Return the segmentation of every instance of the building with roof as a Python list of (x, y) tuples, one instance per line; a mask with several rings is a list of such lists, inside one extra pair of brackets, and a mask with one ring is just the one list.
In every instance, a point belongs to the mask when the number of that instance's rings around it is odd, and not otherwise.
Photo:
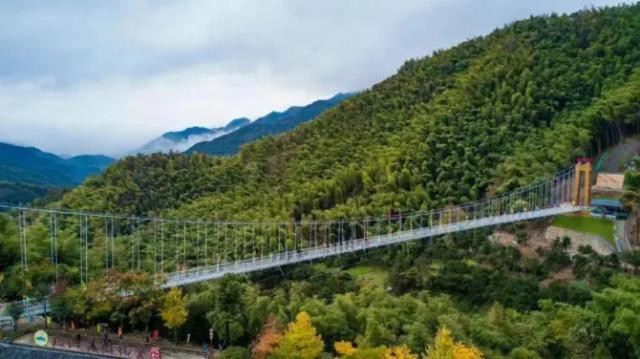
[(596, 198), (591, 201), (591, 212), (592, 216), (601, 217), (605, 217), (613, 219), (626, 219), (628, 216), (628, 214), (620, 200), (615, 198)]

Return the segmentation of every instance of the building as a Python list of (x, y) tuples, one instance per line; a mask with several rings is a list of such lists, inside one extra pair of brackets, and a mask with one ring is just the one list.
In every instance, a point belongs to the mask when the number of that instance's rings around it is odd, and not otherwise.
[(601, 217), (605, 217), (613, 219), (626, 219), (628, 216), (628, 214), (624, 207), (622, 203), (619, 199), (611, 198), (600, 198), (598, 199), (593, 199), (591, 202), (591, 212), (592, 216)]

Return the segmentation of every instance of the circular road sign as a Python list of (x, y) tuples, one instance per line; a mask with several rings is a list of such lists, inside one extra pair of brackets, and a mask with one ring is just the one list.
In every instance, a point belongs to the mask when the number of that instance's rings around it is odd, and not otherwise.
[(39, 346), (46, 346), (48, 342), (48, 337), (47, 333), (43, 330), (39, 330), (35, 332), (34, 337), (34, 342)]

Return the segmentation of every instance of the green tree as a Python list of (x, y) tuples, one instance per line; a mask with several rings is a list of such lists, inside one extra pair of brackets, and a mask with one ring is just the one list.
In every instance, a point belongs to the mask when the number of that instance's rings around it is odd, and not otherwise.
[(221, 359), (251, 359), (251, 352), (247, 349), (242, 347), (238, 347), (232, 346), (233, 347), (229, 347), (222, 351), (218, 358)]
[(518, 347), (514, 349), (513, 349), (509, 355), (509, 359), (538, 359), (542, 358), (535, 352), (522, 347)]
[(626, 262), (634, 268), (634, 275), (638, 275), (638, 268), (640, 268), (640, 249), (634, 249), (629, 251), (623, 252), (622, 256), (624, 261)]
[(243, 285), (237, 277), (233, 275), (226, 275), (212, 286), (209, 291), (210, 305), (214, 308), (207, 313), (207, 318), (219, 337), (219, 341), (220, 347), (224, 347), (230, 343), (234, 343), (242, 337), (245, 333), (245, 329), (243, 323), (243, 318), (245, 314), (243, 303), (243, 296), (245, 289)]
[(7, 305), (6, 311), (13, 320), (14, 322), (14, 331), (17, 331), (18, 327), (18, 321), (22, 315), (23, 313), (23, 307), (21, 303), (17, 302), (12, 302)]
[(613, 279), (614, 285), (612, 288), (606, 288), (600, 292), (593, 294), (593, 306), (589, 308), (594, 312), (600, 321), (600, 325), (604, 328), (604, 334), (611, 343), (619, 343), (614, 346), (610, 346), (609, 349), (614, 357), (622, 357), (632, 352), (636, 356), (640, 356), (640, 331), (638, 331), (638, 323), (640, 323), (640, 279), (622, 276), (618, 276)]
[(50, 297), (50, 301), (51, 311), (53, 315), (58, 323), (60, 327), (66, 327), (67, 321), (69, 317), (73, 314), (73, 304), (71, 300), (65, 295), (66, 291), (62, 289)]

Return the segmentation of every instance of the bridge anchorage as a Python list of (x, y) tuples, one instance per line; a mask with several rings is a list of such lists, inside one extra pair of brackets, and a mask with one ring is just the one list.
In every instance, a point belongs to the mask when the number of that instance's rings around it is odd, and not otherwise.
[(152, 274), (160, 281), (163, 288), (185, 285), (219, 278), (228, 273), (247, 273), (322, 258), (473, 229), (585, 210), (589, 206), (591, 166), (586, 160), (579, 160), (575, 167), (560, 172), (556, 176), (496, 197), (455, 207), (376, 218), (279, 222), (251, 222), (156, 218), (21, 207), (0, 205), (15, 216), (19, 235), (21, 264), (22, 272), (27, 273), (33, 264), (50, 266), (56, 281), (60, 280), (71, 267), (77, 269), (76, 281), (86, 283), (94, 276), (108, 276), (111, 271), (144, 271)]

